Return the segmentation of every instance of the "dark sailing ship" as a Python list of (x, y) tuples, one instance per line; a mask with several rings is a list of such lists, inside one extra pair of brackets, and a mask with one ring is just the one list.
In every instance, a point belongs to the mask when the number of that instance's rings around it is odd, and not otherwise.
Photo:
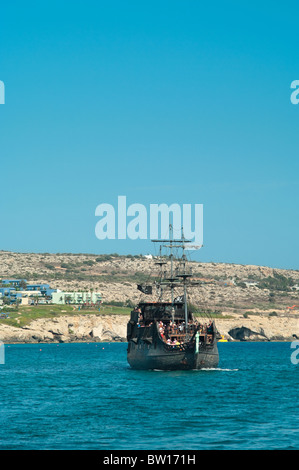
[[(166, 247), (170, 248), (170, 273), (168, 278), (162, 267), (167, 263), (161, 255), (161, 245), (160, 249), (160, 256), (156, 262), (160, 267), (160, 279), (154, 283), (158, 296), (158, 302), (140, 302), (136, 308), (131, 312), (131, 316), (127, 326), (127, 339), (128, 343), (127, 358), (129, 365), (135, 369), (187, 370), (217, 367), (219, 360), (217, 342), (221, 337), (218, 332), (214, 321), (200, 318), (200, 321), (196, 319), (188, 306), (187, 293), (190, 287), (195, 287), (199, 283), (191, 281), (192, 273), (187, 267), (187, 260), (185, 250), (188, 242), (182, 234), (182, 239), (158, 240), (151, 240), (158, 243), (169, 243)], [(173, 248), (181, 248), (183, 253), (178, 262), (178, 266), (174, 270)], [(153, 285), (137, 285), (138, 289), (145, 294), (152, 295)], [(166, 301), (162, 299), (170, 290), (170, 298)], [(175, 292), (180, 288), (180, 295), (175, 297)]]

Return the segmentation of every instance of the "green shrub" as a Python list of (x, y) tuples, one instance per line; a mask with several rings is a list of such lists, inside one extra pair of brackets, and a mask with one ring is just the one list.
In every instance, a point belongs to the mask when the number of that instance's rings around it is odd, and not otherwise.
[(295, 284), (292, 278), (284, 276), (284, 275), (274, 272), (274, 277), (270, 276), (260, 281), (258, 287), (262, 289), (265, 289), (281, 291), (290, 291), (291, 289), (294, 285)]

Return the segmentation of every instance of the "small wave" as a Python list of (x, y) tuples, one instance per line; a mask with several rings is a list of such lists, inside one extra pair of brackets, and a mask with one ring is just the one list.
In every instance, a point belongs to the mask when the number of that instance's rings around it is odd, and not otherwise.
[(200, 369), (194, 369), (192, 370), (201, 371), (238, 371), (239, 369), (222, 368), (202, 368)]
[[(199, 369), (192, 369), (190, 370), (198, 372), (203, 371), (239, 371), (239, 369), (221, 368), (203, 368)], [(152, 371), (157, 372), (188, 372), (188, 370), (168, 370), (156, 369), (152, 369)]]

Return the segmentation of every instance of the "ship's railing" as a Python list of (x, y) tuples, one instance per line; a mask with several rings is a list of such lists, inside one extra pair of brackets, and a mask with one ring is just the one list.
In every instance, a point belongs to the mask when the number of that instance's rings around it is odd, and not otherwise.
[(195, 349), (195, 337), (198, 332), (198, 348), (200, 349), (206, 347), (208, 348), (213, 346), (215, 335), (214, 325), (203, 325), (199, 323), (188, 325), (188, 331), (186, 334), (184, 322), (177, 324), (165, 324), (161, 321), (156, 323), (157, 332), (160, 339), (161, 339), (166, 350), (172, 350), (174, 349), (183, 351)]
[[(166, 342), (162, 342), (164, 343), (164, 348), (169, 351), (171, 350), (184, 351), (191, 351), (195, 349), (195, 342), (196, 341), (192, 340), (190, 341), (177, 343), (175, 344), (170, 344)], [(211, 336), (210, 338), (200, 339), (198, 345), (198, 350), (209, 348), (213, 346), (213, 339), (212, 335), (210, 335)]]
[[(161, 322), (157, 323), (158, 330), (161, 336), (166, 338), (177, 337), (184, 337), (187, 335), (184, 323), (177, 325), (172, 325), (166, 324), (166, 325)], [(198, 332), (200, 336), (210, 337), (213, 336), (213, 329), (212, 329), (206, 325), (194, 324), (190, 324), (192, 325), (188, 325), (188, 337), (192, 337)]]
[(170, 351), (176, 350), (177, 351), (189, 351), (194, 350), (194, 343), (192, 342), (176, 344), (169, 344), (164, 342), (163, 347), (164, 345), (165, 350)]

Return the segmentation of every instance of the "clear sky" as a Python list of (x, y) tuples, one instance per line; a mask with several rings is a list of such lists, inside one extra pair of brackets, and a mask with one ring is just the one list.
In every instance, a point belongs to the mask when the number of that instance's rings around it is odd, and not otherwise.
[(126, 195), (128, 204), (173, 203), (204, 204), (204, 247), (195, 254), (193, 259), (299, 269), (299, 195), (299, 106), (290, 103), (291, 81), (299, 79), (299, 1), (222, 1), (207, 2), (191, 0), (110, 1), (19, 1), (1, 3), (0, 11), (0, 79), (5, 85), (5, 105), (0, 105), (1, 212), (0, 249), (25, 252), (148, 253), (152, 250), (150, 240), (98, 240), (95, 235), (95, 208), (102, 203), (117, 204), (118, 195)]

